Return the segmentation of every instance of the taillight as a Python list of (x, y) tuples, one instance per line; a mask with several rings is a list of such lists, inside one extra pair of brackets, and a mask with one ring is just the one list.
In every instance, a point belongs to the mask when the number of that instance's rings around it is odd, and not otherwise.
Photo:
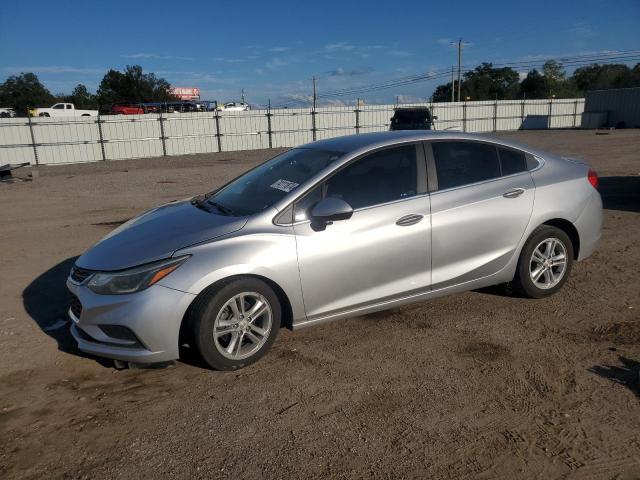
[(599, 181), (598, 176), (595, 170), (591, 169), (589, 169), (588, 174), (588, 180), (591, 185), (595, 188), (597, 188), (599, 184)]

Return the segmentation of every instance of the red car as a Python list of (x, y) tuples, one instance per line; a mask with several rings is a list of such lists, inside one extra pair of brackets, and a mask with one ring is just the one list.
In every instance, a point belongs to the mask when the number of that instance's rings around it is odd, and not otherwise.
[(111, 108), (111, 114), (118, 115), (135, 115), (142, 114), (146, 113), (142, 105), (138, 104), (128, 103), (115, 103)]

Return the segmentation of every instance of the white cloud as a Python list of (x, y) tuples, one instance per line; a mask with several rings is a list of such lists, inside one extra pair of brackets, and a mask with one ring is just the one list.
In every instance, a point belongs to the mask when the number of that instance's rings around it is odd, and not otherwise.
[(586, 38), (594, 36), (595, 33), (593, 29), (589, 24), (585, 22), (580, 21), (574, 23), (567, 31), (571, 34), (579, 38)]
[(270, 52), (284, 52), (289, 50), (289, 47), (274, 47), (269, 49)]
[(364, 75), (372, 72), (374, 68), (369, 67), (350, 69), (347, 70), (341, 67), (340, 67), (328, 72), (329, 76), (334, 77), (351, 77), (360, 75)]
[(598, 51), (583, 51), (568, 53), (567, 52), (561, 53), (535, 54), (531, 54), (517, 57), (516, 60), (523, 61), (532, 61), (530, 62), (545, 61), (550, 59), (554, 59), (560, 62), (565, 61), (572, 57), (605, 55), (619, 53), (617, 50), (600, 50)]
[(288, 61), (284, 60), (280, 58), (274, 58), (266, 64), (266, 68), (270, 70), (275, 70), (279, 68), (280, 67), (288, 65)]
[(120, 56), (124, 58), (135, 59), (150, 59), (171, 60), (177, 60), (192, 61), (195, 59), (192, 57), (179, 56), (169, 55), (162, 55), (150, 53), (135, 53), (131, 54), (124, 54)]
[(332, 51), (351, 51), (355, 49), (356, 47), (346, 42), (336, 42), (338, 43), (333, 43), (325, 45), (325, 50)]
[(396, 96), (399, 104), (424, 103), (428, 101), (428, 99), (411, 95), (401, 94), (400, 94)]
[(8, 74), (25, 72), (46, 73), (65, 73), (88, 74), (106, 73), (109, 68), (90, 68), (66, 66), (11, 66), (7, 67), (3, 67), (2, 71)]
[(346, 101), (338, 99), (335, 99), (331, 100), (324, 100), (320, 102), (321, 107), (322, 106), (335, 107), (342, 107), (350, 105), (346, 102)]
[(391, 55), (401, 57), (408, 57), (413, 55), (413, 53), (407, 51), (401, 50), (392, 50), (388, 53)]

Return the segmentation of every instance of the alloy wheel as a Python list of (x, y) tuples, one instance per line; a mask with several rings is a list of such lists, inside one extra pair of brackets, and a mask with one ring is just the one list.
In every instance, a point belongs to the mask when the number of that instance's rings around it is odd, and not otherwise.
[(224, 357), (234, 360), (240, 360), (250, 357), (259, 350), (267, 341), (273, 322), (273, 314), (270, 304), (264, 296), (255, 292), (243, 292), (234, 296), (226, 302), (217, 314), (214, 324), (213, 338), (216, 348)]
[(539, 243), (533, 251), (529, 264), (529, 275), (534, 285), (538, 288), (545, 290), (550, 289), (557, 285), (565, 275), (567, 264), (567, 250), (563, 242), (557, 238), (547, 238)]

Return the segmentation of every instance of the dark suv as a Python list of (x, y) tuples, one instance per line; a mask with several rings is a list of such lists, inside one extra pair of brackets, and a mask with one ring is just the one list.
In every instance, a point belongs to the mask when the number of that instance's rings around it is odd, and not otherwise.
[(428, 107), (402, 107), (394, 109), (394, 114), (391, 118), (390, 130), (432, 130), (434, 117), (433, 118)]

